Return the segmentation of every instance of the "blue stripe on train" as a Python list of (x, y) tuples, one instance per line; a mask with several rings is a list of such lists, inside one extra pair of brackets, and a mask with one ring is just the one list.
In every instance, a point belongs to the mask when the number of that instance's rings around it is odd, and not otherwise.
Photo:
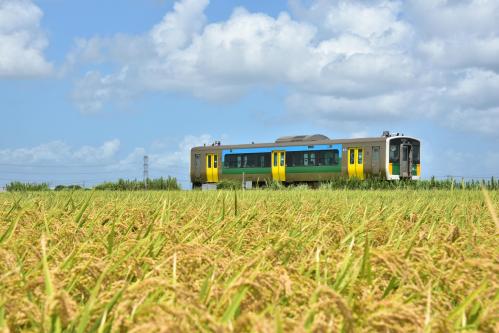
[(339, 157), (342, 157), (342, 144), (332, 144), (330, 145), (314, 145), (306, 146), (308, 145), (298, 146), (274, 147), (250, 148), (230, 149), (222, 151), (222, 161), (225, 161), (225, 154), (239, 154), (262, 153), (269, 153), (275, 150), (282, 151), (290, 152), (301, 151), (308, 151), (329, 150), (333, 150), (335, 149), (339, 151)]

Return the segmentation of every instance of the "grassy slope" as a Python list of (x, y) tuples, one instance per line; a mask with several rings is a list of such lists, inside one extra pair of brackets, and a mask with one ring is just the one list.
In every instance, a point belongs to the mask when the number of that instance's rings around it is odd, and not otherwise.
[[(496, 228), (480, 191), (336, 191), (296, 189), (284, 191), (257, 191), (237, 192), (237, 211), (234, 191), (119, 193), (100, 192), (0, 194), (0, 332), (45, 331), (105, 332), (110, 330), (159, 331), (338, 331), (442, 331), (466, 328), (483, 331), (499, 331), (499, 254)], [(499, 192), (490, 192), (494, 205), (499, 211)]]

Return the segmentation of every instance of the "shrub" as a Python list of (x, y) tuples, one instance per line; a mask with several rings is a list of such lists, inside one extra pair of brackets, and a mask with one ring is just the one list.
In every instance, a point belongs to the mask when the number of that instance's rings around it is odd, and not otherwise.
[(17, 181), (14, 181), (6, 185), (6, 190), (10, 192), (23, 191), (46, 191), (50, 190), (49, 185), (46, 183), (25, 183)]
[(217, 189), (231, 189), (229, 190), (236, 189), (242, 189), (242, 182), (237, 180), (222, 180), (221, 182), (217, 183)]
[(106, 182), (93, 187), (97, 190), (127, 191), (146, 190), (180, 190), (181, 187), (176, 178), (168, 176), (167, 178), (148, 179), (145, 185), (143, 181), (135, 180), (130, 180), (120, 179), (116, 182)]
[(70, 190), (79, 190), (83, 189), (83, 187), (79, 185), (57, 185), (54, 189), (55, 191)]

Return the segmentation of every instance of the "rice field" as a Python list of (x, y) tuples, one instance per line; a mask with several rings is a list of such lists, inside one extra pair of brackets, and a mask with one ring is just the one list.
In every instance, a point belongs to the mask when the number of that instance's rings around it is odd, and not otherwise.
[(311, 190), (299, 189), (278, 191), (262, 190), (249, 191), (93, 192), (0, 193), (0, 332), (354, 332), (447, 332), (462, 331), (499, 332), (499, 233), (493, 210), (499, 211), (499, 191), (489, 191), (487, 197), (477, 190), (404, 190), (382, 191)]

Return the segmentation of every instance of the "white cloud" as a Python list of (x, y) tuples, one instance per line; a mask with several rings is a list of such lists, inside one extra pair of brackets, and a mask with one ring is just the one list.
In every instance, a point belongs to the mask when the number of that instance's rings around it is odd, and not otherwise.
[(499, 59), (497, 55), (499, 51), (499, 2), (495, 0), (470, 0), (454, 1), (412, 0), (405, 3), (405, 11), (408, 19), (417, 30), (420, 40), (418, 47), (422, 54), (435, 64), (445, 68), (482, 67), (499, 71)]
[(488, 36), (492, 33), (496, 33), (499, 26), (499, 3), (495, 0), (409, 0), (403, 2), (407, 20), (420, 31), (424, 38), (429, 37), (439, 36), (443, 38), (457, 36)]
[(61, 141), (56, 141), (28, 148), (6, 149), (0, 150), (0, 163), (13, 164), (33, 165), (46, 163), (51, 164), (77, 164), (81, 163), (82, 165), (96, 163), (109, 162), (115, 157), (120, 147), (120, 140), (114, 139), (104, 143), (100, 146), (96, 147), (90, 146), (83, 146), (79, 148), (73, 148), (69, 145)]
[(149, 155), (150, 160), (152, 165), (159, 169), (167, 169), (173, 167), (181, 167), (185, 168), (185, 174), (189, 173), (188, 172), (188, 167), (190, 159), (190, 154), (191, 148), (204, 145), (204, 144), (208, 145), (214, 142), (214, 140), (211, 135), (205, 134), (198, 136), (188, 135), (183, 138), (178, 144), (174, 151), (170, 151), (166, 154), (164, 151), (160, 152), (154, 152)]
[(227, 20), (207, 24), (204, 12), (209, 0), (180, 0), (160, 22), (142, 35), (132, 36), (121, 35), (105, 38), (80, 39), (68, 59), (68, 63), (112, 64), (122, 69), (113, 73), (90, 71), (77, 83), (73, 98), (84, 111), (98, 111), (108, 103), (125, 100), (146, 92), (181, 92), (209, 100), (229, 100), (239, 97), (253, 87), (274, 85), (287, 87), (290, 93), (286, 99), (290, 112), (314, 121), (337, 124), (341, 122), (364, 125), (372, 121), (383, 122), (406, 119), (433, 119), (444, 126), (495, 135), (496, 110), (499, 106), (497, 90), (499, 66), (499, 5), (497, 1), (481, 0), (398, 1), (378, 0), (366, 1), (312, 0), (307, 8), (299, 0), (291, 1), (292, 14), (284, 12), (275, 17), (260, 13), (252, 13), (238, 7)]
[(46, 61), (43, 55), (43, 50), (47, 47), (48, 43), (46, 38), (40, 28), (40, 22), (43, 15), (42, 11), (34, 4), (29, 0), (0, 0), (0, 78), (5, 77), (21, 77), (46, 75), (50, 73), (52, 69), (52, 65)]
[(461, 107), (480, 109), (484, 109), (493, 108), (499, 106), (499, 74), (494, 72), (476, 69), (466, 70), (463, 77), (459, 79), (449, 88), (448, 95), (450, 99)]
[(131, 98), (133, 83), (127, 81), (128, 75), (128, 67), (123, 67), (120, 72), (113, 74), (102, 76), (99, 72), (95, 71), (87, 72), (85, 76), (77, 82), (72, 95), (73, 100), (76, 101), (81, 111), (88, 113), (96, 112), (101, 110), (108, 101), (120, 101), (121, 103)]
[(69, 183), (78, 183), (93, 184), (119, 178), (138, 179), (142, 177), (143, 159), (145, 155), (149, 156), (150, 177), (171, 176), (177, 177), (185, 186), (189, 183), (189, 165), (191, 148), (196, 146), (209, 145), (214, 142), (213, 136), (207, 134), (197, 135), (187, 135), (180, 139), (173, 139), (165, 141), (156, 141), (148, 147), (135, 147), (128, 153), (123, 150), (120, 140), (116, 139), (110, 140), (96, 146), (87, 145), (76, 147), (70, 145), (62, 141), (55, 141), (31, 147), (11, 149), (0, 149), (0, 171), (2, 175), (0, 183), (12, 180), (34, 181), (36, 182), (47, 181), (52, 184)]
[(188, 167), (190, 159), (190, 152), (191, 148), (198, 146), (208, 145), (214, 142), (213, 136), (206, 134), (197, 136), (193, 135), (188, 135), (184, 137), (179, 141), (175, 140), (168, 140), (168, 142), (156, 141), (147, 149), (143, 147), (138, 147), (136, 148), (124, 158), (119, 161), (116, 167), (119, 169), (129, 169), (131, 165), (138, 165), (142, 162), (145, 155), (147, 155), (149, 159), (149, 163), (152, 168), (156, 170), (168, 171), (172, 170), (176, 172), (181, 168), (186, 175), (188, 172)]
[(404, 93), (395, 93), (397, 94), (375, 96), (363, 98), (350, 98), (301, 94), (294, 94), (288, 97), (286, 101), (288, 109), (298, 118), (318, 122), (330, 121), (336, 127), (340, 124), (349, 125), (354, 125), (359, 122), (360, 117), (365, 123), (382, 122), (388, 119), (396, 120), (399, 119), (410, 119), (415, 117), (406, 112), (413, 98), (410, 94)]
[(164, 56), (172, 52), (186, 47), (201, 30), (205, 23), (206, 19), (204, 11), (210, 0), (183, 0), (185, 1), (175, 3), (173, 12), (167, 13), (161, 22), (154, 27), (150, 33), (156, 47), (158, 54)]

